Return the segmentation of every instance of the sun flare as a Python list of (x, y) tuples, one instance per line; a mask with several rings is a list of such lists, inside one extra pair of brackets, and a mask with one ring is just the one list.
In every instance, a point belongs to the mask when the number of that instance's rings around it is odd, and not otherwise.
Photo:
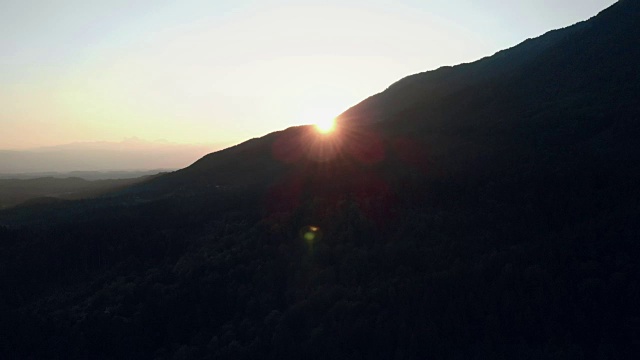
[(327, 134), (332, 132), (335, 130), (336, 124), (335, 118), (331, 118), (329, 119), (320, 121), (315, 124), (316, 128), (320, 133)]

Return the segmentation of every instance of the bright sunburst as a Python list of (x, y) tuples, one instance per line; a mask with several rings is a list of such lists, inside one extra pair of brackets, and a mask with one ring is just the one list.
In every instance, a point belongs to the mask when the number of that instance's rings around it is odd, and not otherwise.
[(316, 123), (315, 125), (318, 131), (324, 134), (326, 134), (330, 133), (335, 130), (336, 123), (335, 118), (328, 118), (330, 119), (323, 120)]

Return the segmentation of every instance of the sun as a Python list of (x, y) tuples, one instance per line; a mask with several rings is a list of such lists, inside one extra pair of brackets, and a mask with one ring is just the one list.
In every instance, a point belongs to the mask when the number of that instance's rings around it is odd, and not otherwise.
[(328, 134), (334, 131), (336, 126), (336, 122), (335, 118), (328, 118), (330, 119), (323, 120), (316, 123), (315, 126), (318, 131), (323, 134)]

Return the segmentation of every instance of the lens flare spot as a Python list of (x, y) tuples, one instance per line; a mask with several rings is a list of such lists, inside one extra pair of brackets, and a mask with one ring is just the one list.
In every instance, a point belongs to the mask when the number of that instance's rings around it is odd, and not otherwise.
[(313, 247), (315, 243), (319, 242), (320, 241), (322, 237), (322, 233), (319, 227), (315, 226), (307, 226), (303, 228), (302, 228), (300, 232), (300, 235), (302, 239), (306, 242), (308, 246)]
[(305, 240), (309, 242), (312, 242), (315, 238), (315, 234), (312, 232), (306, 232), (304, 235)]

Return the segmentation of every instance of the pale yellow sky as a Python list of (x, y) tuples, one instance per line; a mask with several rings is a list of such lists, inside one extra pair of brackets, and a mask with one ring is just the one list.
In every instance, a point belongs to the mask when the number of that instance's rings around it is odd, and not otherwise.
[(334, 116), (403, 77), (413, 73), (474, 60), (549, 30), (586, 19), (614, 2), (610, 0), (575, 1), (571, 0), (554, 1), (530, 0), (507, 5), (496, 0), (487, 1), (481, 6), (468, 0), (446, 1), (283, 1), (141, 1), (131, 5), (129, 1), (117, 0), (112, 2), (68, 0), (44, 1), (4, 2), (0, 8), (0, 149), (37, 147), (79, 141), (117, 141), (134, 136), (148, 140), (163, 139), (180, 143), (235, 143), (294, 125), (313, 123)]

